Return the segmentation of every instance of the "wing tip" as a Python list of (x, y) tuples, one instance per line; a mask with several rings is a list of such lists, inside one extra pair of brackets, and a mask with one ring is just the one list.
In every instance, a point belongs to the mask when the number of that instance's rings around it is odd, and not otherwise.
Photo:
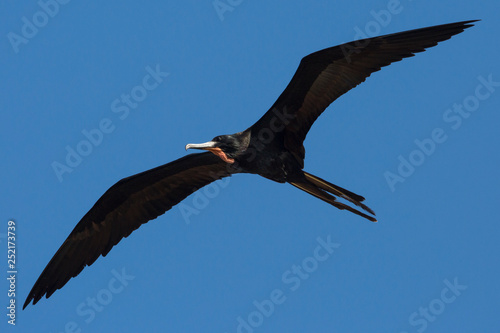
[(468, 28), (474, 26), (474, 23), (477, 22), (481, 21), (481, 19), (471, 19), (473, 20), (468, 20), (455, 22), (442, 24), (435, 26), (431, 26), (428, 28), (437, 27), (450, 26), (455, 26), (459, 27)]
[(37, 297), (32, 293), (34, 292), (30, 292), (30, 293), (26, 299), (23, 305), (22, 310), (23, 310), (29, 305), (30, 305), (32, 301), (33, 306), (34, 305), (39, 301), (41, 297)]
[(23, 311), (31, 302), (31, 298), (29, 298), (29, 295), (25, 302), (22, 309)]
[(473, 19), (475, 20), (470, 20), (458, 22), (455, 24), (459, 24), (463, 29), (464, 30), (474, 26), (476, 25), (473, 23), (479, 22), (482, 20), (480, 19)]

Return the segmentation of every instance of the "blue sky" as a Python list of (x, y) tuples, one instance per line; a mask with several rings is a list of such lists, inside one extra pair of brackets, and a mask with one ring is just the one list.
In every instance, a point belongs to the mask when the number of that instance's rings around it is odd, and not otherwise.
[[(2, 299), (1, 330), (24, 332), (130, 332), (134, 331), (215, 332), (497, 332), (499, 303), (498, 234), (499, 176), (498, 125), (500, 121), (499, 2), (478, 2), (388, 0), (336, 2), (275, 1), (263, 2), (220, 0), (216, 11), (213, 1), (152, 2), (122, 1), (57, 3), (45, 0), (1, 3), (0, 101), (3, 114), (0, 145), (2, 155), (0, 241), (5, 252), (8, 220), (16, 221), (16, 328), (7, 323), (8, 281), (0, 283)], [(383, 69), (331, 105), (313, 127), (306, 140), (305, 170), (366, 197), (366, 204), (376, 211), (379, 222), (375, 224), (347, 212), (338, 210), (294, 188), (251, 175), (239, 175), (220, 182), (183, 202), (197, 213), (187, 216), (177, 207), (140, 228), (49, 298), (21, 312), (20, 307), (39, 274), (79, 220), (105, 191), (117, 180), (185, 156), (184, 145), (245, 129), (266, 112), (290, 80), (301, 58), (315, 51), (355, 39), (360, 33), (372, 36), (468, 19), (483, 19), (478, 25), (426, 52)], [(389, 16), (382, 15), (389, 5), (398, 9)], [(7, 277), (6, 255), (0, 264)]]

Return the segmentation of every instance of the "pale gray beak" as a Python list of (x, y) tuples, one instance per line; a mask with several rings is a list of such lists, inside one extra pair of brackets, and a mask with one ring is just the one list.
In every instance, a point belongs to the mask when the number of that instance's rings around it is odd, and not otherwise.
[(209, 142), (198, 144), (187, 144), (185, 147), (186, 150), (191, 149), (203, 149), (216, 148), (216, 146), (218, 143), (213, 141), (209, 141)]

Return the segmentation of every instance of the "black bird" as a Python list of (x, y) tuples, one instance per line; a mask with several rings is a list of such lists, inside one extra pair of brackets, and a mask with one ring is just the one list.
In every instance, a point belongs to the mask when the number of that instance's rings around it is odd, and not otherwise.
[[(33, 300), (34, 305), (45, 295), (50, 296), (97, 259), (100, 255), (106, 256), (113, 246), (141, 225), (163, 214), (198, 189), (216, 180), (238, 173), (253, 173), (280, 183), (288, 183), (340, 209), (346, 209), (371, 221), (376, 221), (374, 212), (362, 203), (363, 197), (303, 171), (305, 152), (303, 141), (315, 120), (336, 99), (365, 80), (371, 74), (392, 63), (414, 55), (471, 27), (476, 20), (471, 20), (419, 29), (351, 42), (319, 51), (304, 57), (289, 84), (271, 108), (251, 127), (235, 134), (218, 136), (205, 144), (189, 144), (185, 147), (211, 151), (188, 155), (172, 162), (121, 180), (107, 190), (83, 217), (47, 265), (27, 297), (23, 309)], [(341, 198), (365, 211), (365, 213), (337, 200)]]

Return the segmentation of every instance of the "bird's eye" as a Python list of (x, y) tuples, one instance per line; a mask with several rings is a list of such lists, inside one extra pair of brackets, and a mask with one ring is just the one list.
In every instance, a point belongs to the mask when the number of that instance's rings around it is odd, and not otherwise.
[(221, 141), (221, 137), (219, 136), (218, 136), (214, 138), (213, 141), (217, 141), (217, 142)]

